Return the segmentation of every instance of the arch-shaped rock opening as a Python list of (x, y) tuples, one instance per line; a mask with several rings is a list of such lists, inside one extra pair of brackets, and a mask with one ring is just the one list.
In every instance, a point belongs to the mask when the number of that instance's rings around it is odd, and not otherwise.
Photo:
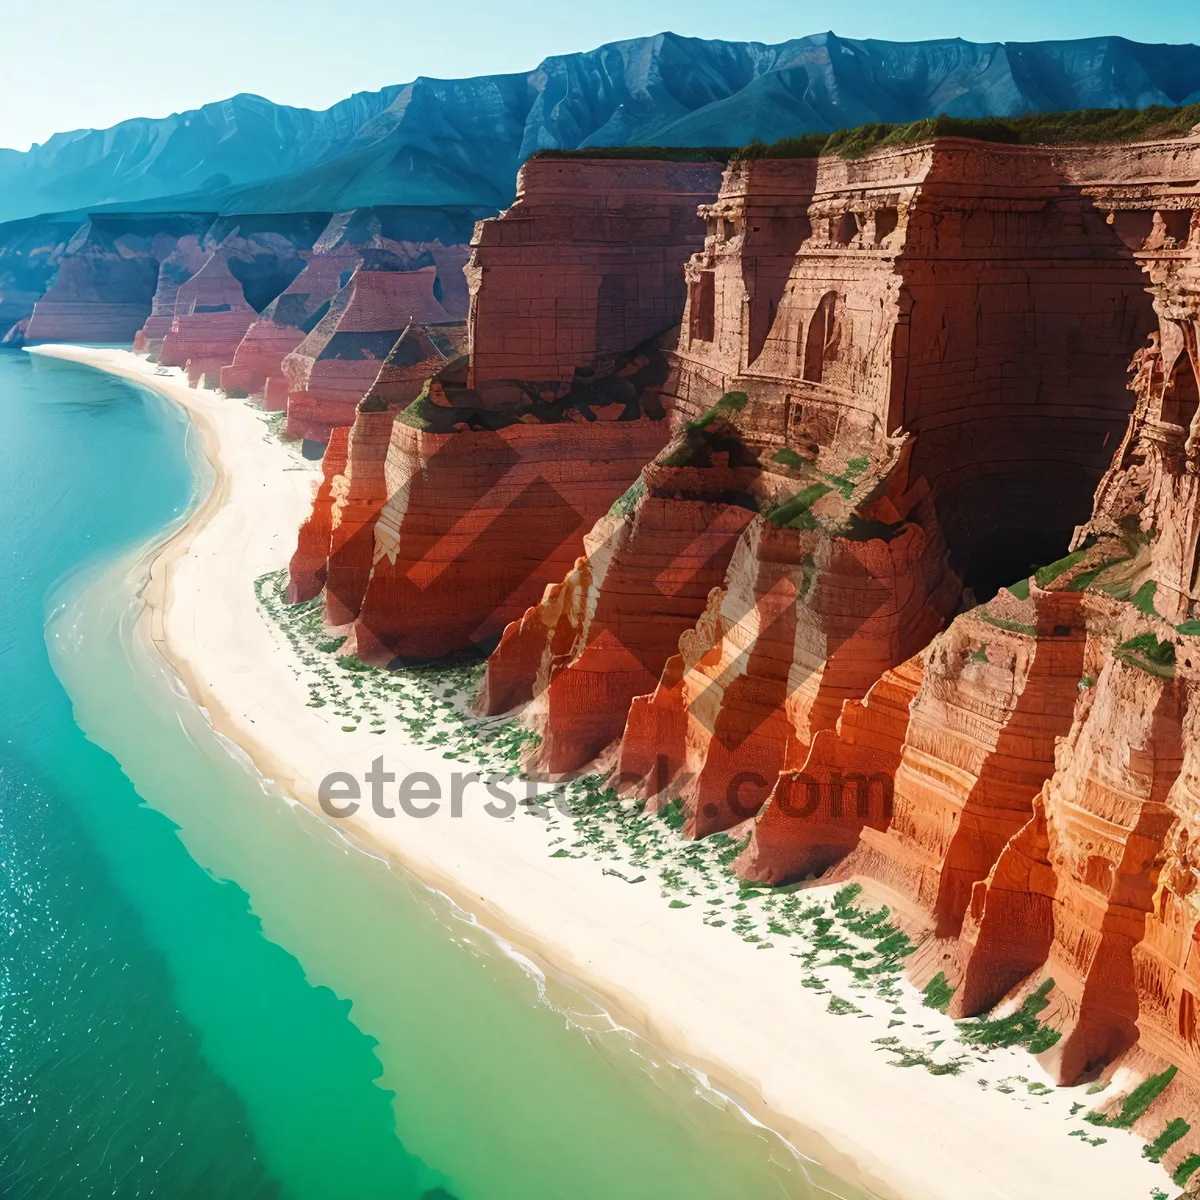
[(1195, 370), (1188, 352), (1184, 350), (1176, 364), (1164, 396), (1162, 408), (1162, 420), (1186, 430), (1190, 430), (1200, 404), (1200, 391)]
[(715, 276), (713, 271), (701, 271), (692, 283), (691, 288), (689, 319), (689, 335), (692, 340), (708, 342), (713, 341), (715, 333)]
[(858, 215), (852, 212), (845, 212), (832, 218), (831, 227), (831, 242), (834, 246), (845, 247), (850, 245), (860, 232), (860, 225)]
[(804, 349), (803, 380), (814, 383), (822, 382), (825, 363), (836, 355), (838, 335), (837, 326), (837, 292), (829, 291), (822, 297), (809, 323)]
[(894, 207), (884, 207), (875, 212), (875, 244), (880, 245), (898, 226), (898, 209)]

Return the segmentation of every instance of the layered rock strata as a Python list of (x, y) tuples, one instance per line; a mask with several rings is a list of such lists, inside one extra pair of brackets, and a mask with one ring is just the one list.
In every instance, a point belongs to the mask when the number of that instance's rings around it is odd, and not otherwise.
[(465, 321), (470, 304), (463, 269), (467, 260), (471, 223), (455, 214), (427, 214), (407, 208), (372, 208), (335, 214), (308, 254), (304, 271), (265, 309), (243, 338), (230, 365), (222, 370), (222, 389), (245, 395), (261, 396), (268, 410), (283, 410), (287, 405), (288, 383), (281, 366), (284, 358), (297, 349), (324, 316), (335, 296), (348, 282), (366, 250), (387, 250), (413, 266), (421, 263), (434, 266), (433, 296), (452, 321)]
[[(719, 174), (717, 165), (636, 161), (583, 162), (536, 160), (522, 170), (517, 201), (501, 218), (478, 225), (467, 274), (471, 298), (468, 360), (444, 368), (418, 402), (394, 421), (385, 472), (387, 499), (374, 526), (373, 563), (354, 627), (353, 644), (366, 661), (436, 657), (453, 650), (494, 645), (505, 626), (538, 600), (547, 585), (564, 575), (577, 555), (577, 539), (614, 504), (670, 436), (659, 394), (668, 370), (656, 337), (678, 322), (685, 296), (679, 266), (703, 239), (696, 203), (714, 198)], [(321, 434), (298, 396), (288, 403), (298, 431)]]
[(627, 159), (599, 160), (549, 158), (526, 161), (517, 178), (517, 198), (501, 219), (478, 224), (467, 274), (471, 295), (471, 363), (467, 383), (482, 394), (487, 406), (519, 405), (525, 396), (540, 393), (561, 396), (582, 369), (603, 374), (617, 356), (677, 324), (685, 297), (681, 267), (703, 239), (704, 226), (696, 207), (715, 198), (721, 178), (718, 164)]
[(287, 423), (288, 435), (324, 445), (334, 427), (352, 423), (356, 408), (377, 378), (383, 363), (409, 324), (448, 325), (454, 322), (433, 293), (438, 269), (427, 252), (412, 260), (388, 250), (365, 250), (359, 266), (331, 302), (328, 310), (296, 349), (282, 359), (281, 369), (288, 386)]
[[(209, 386), (219, 386), (221, 368), (232, 363), (238, 347), (261, 310), (277, 296), (305, 269), (305, 256), (328, 221), (328, 213), (219, 219), (204, 237), (213, 248), (197, 271), (175, 289), (174, 315), (157, 356), (163, 365), (184, 367), (193, 387), (203, 380)], [(143, 329), (143, 343), (151, 338)]]
[[(443, 371), (425, 396), (394, 420), (385, 469), (388, 499), (375, 526), (373, 566), (354, 632), (358, 654), (369, 663), (435, 658), (454, 650), (494, 645), (506, 626), (537, 600), (549, 583), (564, 576), (576, 555), (577, 540), (629, 487), (641, 466), (660, 449), (669, 431), (653, 385), (658, 362), (644, 354), (646, 365), (567, 393), (561, 401), (535, 405), (518, 417), (481, 408), (478, 393), (454, 381), (465, 376), (465, 365)], [(591, 405), (599, 391), (605, 402)]]
[(401, 335), (359, 406), (349, 433), (344, 474), (335, 478), (331, 494), (331, 534), (326, 575), (326, 613), (328, 621), (335, 626), (351, 622), (359, 615), (371, 573), (375, 548), (375, 525), (389, 496), (386, 469), (395, 417), (420, 396), (428, 381), (450, 362), (460, 357), (465, 345), (465, 325), (426, 326), (410, 325)]
[(34, 306), (54, 280), (60, 263), (80, 228), (80, 221), (69, 218), (29, 218), (0, 226), (0, 344), (16, 345), (23, 340)]
[(232, 363), (220, 368), (220, 387), (228, 394), (238, 396), (260, 396), (269, 411), (283, 411), (287, 402), (287, 382), (282, 371), (282, 360), (300, 345), (328, 310), (332, 299), (357, 268), (361, 258), (352, 248), (337, 254), (309, 254), (304, 269), (281, 294), (269, 303), (248, 328), (233, 354)]
[(56, 281), (35, 304), (25, 331), (26, 340), (130, 344), (150, 313), (161, 261), (168, 258), (180, 238), (192, 235), (207, 223), (207, 216), (184, 213), (140, 213), (132, 214), (93, 214), (74, 236), (59, 263)]

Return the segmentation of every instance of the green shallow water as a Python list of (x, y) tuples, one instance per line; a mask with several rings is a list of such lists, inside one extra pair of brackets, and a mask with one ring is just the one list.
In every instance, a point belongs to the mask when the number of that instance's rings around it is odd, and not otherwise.
[(185, 513), (194, 489), (195, 446), (180, 415), (144, 390), (79, 366), (0, 352), (0, 569), (6, 582), (0, 613), (0, 904), (9, 949), (0, 968), (0, 1195), (9, 1198), (101, 1196), (373, 1198), (755, 1200), (771, 1197), (862, 1196), (803, 1159), (563, 983), (548, 980), (416, 879), (355, 848), (305, 810), (271, 793), (217, 737), (135, 632), (140, 549)]

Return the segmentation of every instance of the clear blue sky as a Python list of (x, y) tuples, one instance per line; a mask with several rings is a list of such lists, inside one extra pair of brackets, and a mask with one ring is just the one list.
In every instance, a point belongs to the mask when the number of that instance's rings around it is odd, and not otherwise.
[(775, 42), (832, 28), (842, 36), (905, 40), (958, 36), (975, 41), (1056, 39), (1114, 34), (1144, 41), (1200, 42), (1200, 0), (1156, 0), (1151, 5), (1115, 0), (862, 0), (815, 3), (805, 0), (514, 0), (30, 0), (3, 0), (0, 14), (0, 146), (23, 149), (56, 131), (107, 126), (133, 116), (161, 116), (245, 90), (284, 103), (321, 109), (355, 90), (370, 90), (423, 75), (454, 77), (530, 69), (549, 54), (592, 48), (604, 42), (670, 30), (689, 36)]

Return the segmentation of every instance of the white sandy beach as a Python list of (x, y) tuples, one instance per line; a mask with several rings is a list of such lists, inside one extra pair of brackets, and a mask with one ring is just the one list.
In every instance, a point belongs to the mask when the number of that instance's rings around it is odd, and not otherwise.
[[(893, 1067), (874, 1040), (887, 1031), (888, 1004), (873, 998), (857, 1002), (872, 1019), (831, 1015), (825, 997), (799, 985), (804, 969), (785, 953), (764, 953), (703, 923), (700, 905), (673, 910), (653, 886), (631, 887), (590, 858), (551, 858), (550, 830), (537, 818), (493, 819), (469, 800), (463, 817), (379, 819), (365, 803), (346, 824), (357, 836), (400, 862), (543, 965), (578, 981), (603, 998), (620, 1021), (647, 1036), (737, 1098), (760, 1120), (841, 1177), (895, 1200), (1148, 1200), (1155, 1188), (1174, 1194), (1167, 1174), (1141, 1157), (1141, 1141), (1113, 1130), (1098, 1147), (1066, 1134), (1080, 1123), (1069, 1111), (1073, 1102), (1091, 1106), (1104, 1097), (1062, 1088), (1046, 1099), (979, 1085), (980, 1074), (1048, 1082), (1035, 1061), (1021, 1050), (998, 1050), (992, 1058), (1010, 1065), (941, 1076)], [(146, 596), (154, 640), (216, 729), (247, 751), (260, 772), (287, 794), (317, 811), (317, 782), (335, 770), (361, 776), (377, 756), (394, 772), (421, 770), (446, 780), (455, 766), (434, 750), (414, 746), (401, 732), (343, 731), (340, 719), (311, 707), (291, 648), (258, 607), (252, 581), (287, 564), (318, 477), (317, 468), (265, 436), (260, 412), (216, 392), (189, 389), (178, 371), (156, 375), (154, 365), (123, 351), (45, 345), (34, 352), (78, 361), (134, 380), (181, 404), (192, 417), (215, 469), (214, 490), (155, 557)], [(954, 1023), (930, 1009), (915, 1019), (952, 1039)], [(908, 1008), (920, 1010), (920, 997), (912, 991)]]

